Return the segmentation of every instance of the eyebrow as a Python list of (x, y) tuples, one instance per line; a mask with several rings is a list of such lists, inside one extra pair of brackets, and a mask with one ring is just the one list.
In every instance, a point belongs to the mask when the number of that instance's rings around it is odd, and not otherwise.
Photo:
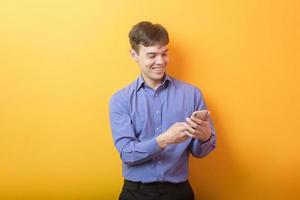
[[(158, 53), (156, 52), (149, 52), (145, 54), (148, 55), (154, 54), (154, 55)], [(166, 49), (166, 50), (161, 53), (165, 53), (170, 49)]]

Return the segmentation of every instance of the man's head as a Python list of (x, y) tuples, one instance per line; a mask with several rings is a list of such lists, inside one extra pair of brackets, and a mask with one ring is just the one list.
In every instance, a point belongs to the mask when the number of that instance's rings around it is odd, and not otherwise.
[(153, 24), (149, 22), (144, 21), (139, 23), (134, 26), (129, 33), (129, 37), (131, 46), (130, 54), (140, 67), (142, 75), (147, 84), (149, 84), (152, 86), (157, 86), (162, 80), (164, 76), (168, 62), (168, 56), (167, 52), (168, 50), (167, 45), (169, 41), (168, 33), (164, 27), (158, 24)]
[(139, 53), (140, 45), (142, 45), (146, 47), (150, 46), (159, 45), (164, 46), (168, 44), (169, 43), (169, 39), (167, 30), (162, 26), (159, 24), (153, 24), (150, 22), (146, 21), (142, 21), (132, 27), (131, 31), (129, 32), (129, 36), (131, 47), (138, 55)]

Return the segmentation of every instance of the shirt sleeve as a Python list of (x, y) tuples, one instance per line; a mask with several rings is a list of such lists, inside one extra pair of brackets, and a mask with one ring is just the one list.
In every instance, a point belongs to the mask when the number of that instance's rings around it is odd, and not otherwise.
[[(216, 145), (216, 134), (214, 126), (212, 121), (211, 118), (209, 118), (211, 130), (212, 130), (211, 137), (206, 141), (202, 141), (199, 139), (192, 139), (190, 146), (190, 150), (193, 156), (196, 157), (200, 158), (205, 156), (209, 154), (211, 151), (215, 149)], [(207, 107), (205, 103), (204, 98), (200, 90), (196, 88), (195, 91), (195, 102), (196, 102), (195, 106), (195, 110), (202, 110), (207, 109)]]
[(126, 96), (121, 91), (112, 96), (110, 103), (110, 124), (112, 132), (114, 143), (118, 151), (123, 162), (128, 165), (138, 165), (148, 161), (155, 157), (161, 150), (155, 138), (145, 141), (139, 141), (135, 135), (135, 133), (131, 117), (130, 116), (130, 110), (128, 102), (126, 100)]

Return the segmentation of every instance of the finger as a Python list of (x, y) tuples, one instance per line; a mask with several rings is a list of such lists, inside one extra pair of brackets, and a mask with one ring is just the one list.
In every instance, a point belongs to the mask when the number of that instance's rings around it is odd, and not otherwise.
[(204, 128), (210, 128), (210, 122), (208, 121), (204, 121), (198, 126), (203, 129)]
[(191, 133), (192, 134), (194, 134), (196, 131), (196, 129), (192, 128), (190, 125), (186, 124), (185, 129), (187, 131)]
[(185, 134), (190, 137), (195, 138), (196, 138), (196, 136), (192, 134), (187, 131), (184, 131)]
[(198, 127), (197, 129), (203, 128), (204, 127), (205, 128), (210, 127), (210, 121), (209, 120), (205, 120), (204, 122), (202, 119), (200, 123), (197, 123)]
[(187, 123), (192, 127), (196, 129), (197, 129), (198, 124), (193, 121), (189, 118), (186, 118)]
[(198, 124), (198, 125), (201, 124), (203, 120), (200, 119), (196, 117), (192, 116), (190, 119), (194, 122)]
[(179, 127), (178, 128), (179, 131), (185, 131), (187, 126), (189, 125), (185, 122), (181, 122)]

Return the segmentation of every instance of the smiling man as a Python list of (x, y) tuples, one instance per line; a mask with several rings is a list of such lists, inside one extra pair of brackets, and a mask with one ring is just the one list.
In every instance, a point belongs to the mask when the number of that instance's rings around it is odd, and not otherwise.
[(134, 25), (129, 34), (131, 47), (130, 54), (139, 67), (141, 72), (140, 76), (132, 83), (114, 94), (110, 101), (110, 123), (115, 146), (120, 154), (122, 165), (124, 180), (123, 188), (119, 200), (194, 200), (194, 193), (188, 181), (188, 159), (190, 154), (199, 158), (206, 156), (215, 148), (216, 139), (215, 130), (201, 92), (198, 88), (173, 78), (166, 73), (168, 62), (168, 48), (169, 38), (166, 29), (160, 25), (145, 21)]

